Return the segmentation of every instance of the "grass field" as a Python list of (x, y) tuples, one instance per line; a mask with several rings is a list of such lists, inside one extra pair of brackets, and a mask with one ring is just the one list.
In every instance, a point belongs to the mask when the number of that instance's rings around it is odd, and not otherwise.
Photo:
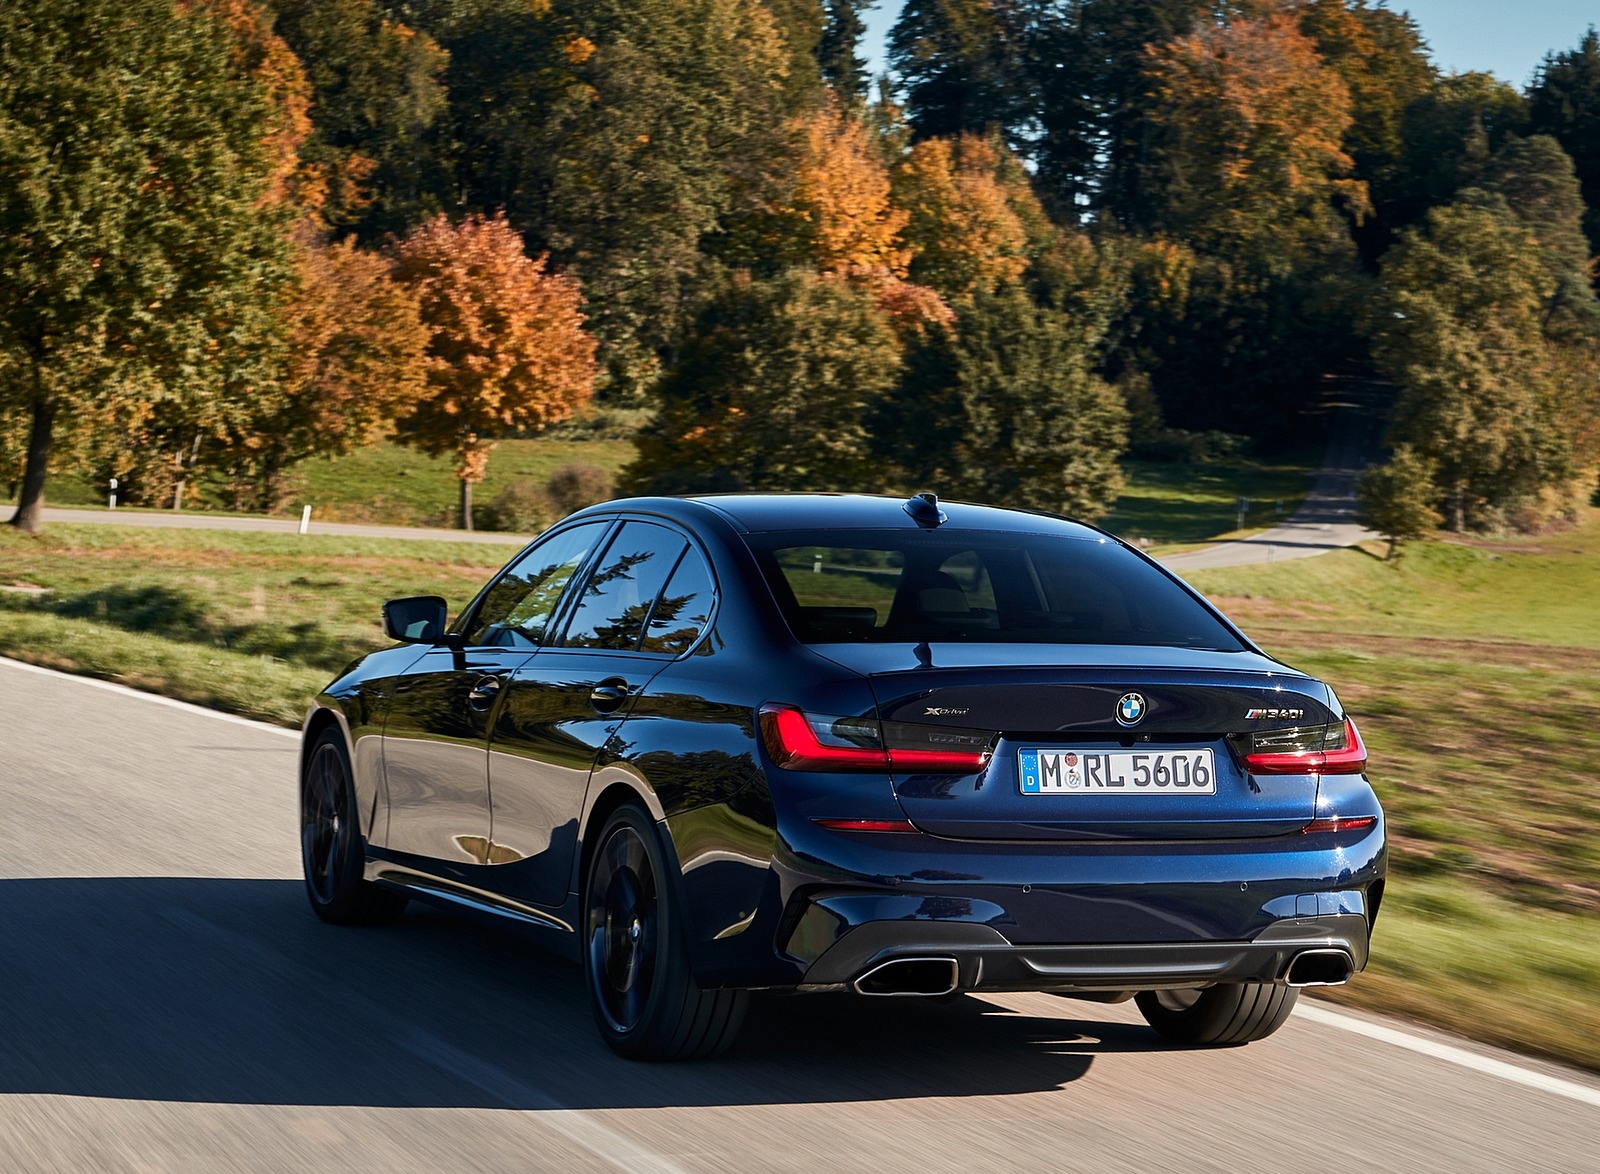
[[(459, 490), (453, 457), (431, 457), (392, 442), (383, 442), (341, 458), (307, 460), (291, 474), (294, 490), (282, 509), (285, 516), (298, 515), (303, 505), (311, 504), (319, 520), (451, 528), (458, 523)], [(634, 457), (632, 441), (609, 439), (514, 439), (500, 442), (491, 457), (486, 479), (473, 490), (475, 503), (489, 503), (507, 483), (527, 480), (540, 487), (562, 464), (589, 463), (614, 474)], [(69, 474), (51, 480), (47, 493), (51, 505), (104, 505), (106, 489)], [(205, 489), (202, 507), (221, 509), (220, 492), (213, 485)]]
[(1357, 549), (1297, 562), (1191, 573), (1188, 577), (1269, 651), (1331, 683), (1358, 722), (1371, 753), (1372, 777), (1389, 817), (1392, 873), (1368, 974), (1332, 996), (1343, 1002), (1410, 1015), (1459, 1031), (1600, 1070), (1600, 789), (1594, 784), (1600, 748), (1600, 511), (1591, 510), (1581, 526), (1520, 542), (1429, 543), (1412, 547), (1397, 564)]
[[(1145, 538), (1157, 546), (1197, 543), (1235, 531), (1237, 498), (1249, 498), (1245, 529), (1268, 527), (1292, 514), (1310, 484), (1320, 453), (1308, 450), (1266, 460), (1236, 459), (1199, 464), (1146, 461), (1123, 462), (1127, 483), (1113, 510), (1098, 522), (1110, 531), (1131, 540)], [(286, 516), (298, 515), (302, 506), (310, 503), (318, 520), (449, 528), (458, 523), (458, 492), (453, 457), (429, 457), (392, 442), (383, 442), (341, 458), (308, 460), (292, 474), (294, 491), (282, 510)], [(562, 464), (593, 464), (614, 476), (635, 456), (632, 442), (625, 439), (588, 439), (569, 433), (553, 437), (501, 441), (491, 457), (486, 478), (474, 491), (475, 503), (488, 503), (508, 484), (522, 480), (540, 486)], [(51, 480), (47, 492), (51, 505), (103, 506), (107, 490), (69, 473)], [(202, 508), (221, 509), (221, 494), (215, 486), (206, 488)]]

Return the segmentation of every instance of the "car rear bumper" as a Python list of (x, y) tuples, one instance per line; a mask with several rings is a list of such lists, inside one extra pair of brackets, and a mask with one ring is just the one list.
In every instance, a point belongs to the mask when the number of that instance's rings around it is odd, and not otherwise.
[(850, 929), (807, 968), (801, 990), (855, 989), (868, 994), (942, 994), (945, 989), (909, 989), (931, 972), (892, 967), (890, 963), (949, 961), (950, 991), (1043, 991), (1103, 993), (1250, 981), (1319, 985), (1337, 977), (1337, 966), (1325, 970), (1303, 967), (1300, 975), (1290, 975), (1296, 959), (1322, 956), (1332, 962), (1342, 954), (1347, 975), (1365, 967), (1369, 934), (1366, 916), (1348, 913), (1291, 920), (1275, 924), (1250, 941), (1017, 945), (991, 926), (970, 923), (874, 921)]

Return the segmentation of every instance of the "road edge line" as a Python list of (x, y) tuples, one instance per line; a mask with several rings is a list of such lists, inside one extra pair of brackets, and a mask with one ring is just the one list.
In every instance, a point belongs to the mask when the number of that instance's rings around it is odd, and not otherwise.
[(37, 665), (0, 655), (0, 665), (11, 667), (142, 699), (157, 704), (255, 729), (297, 739), (301, 736), (298, 731), (228, 713), (135, 688), (115, 682)]
[(1594, 1106), (1600, 1107), (1600, 1089), (1480, 1054), (1466, 1049), (1329, 1009), (1322, 1005), (1302, 1001), (1296, 1009), (1295, 1016), (1401, 1048), (1483, 1074)]

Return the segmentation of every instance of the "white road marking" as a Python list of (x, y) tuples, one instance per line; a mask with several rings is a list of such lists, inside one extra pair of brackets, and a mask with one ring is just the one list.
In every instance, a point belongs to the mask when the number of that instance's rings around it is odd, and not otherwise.
[[(607, 1126), (592, 1113), (567, 1107), (548, 1093), (400, 1018), (382, 1002), (349, 990), (339, 995), (341, 1006), (346, 1012), (357, 1012), (381, 1025), (396, 1045), (433, 1066), (472, 1085), (513, 1110), (528, 1112), (533, 1119), (621, 1170), (649, 1174), (684, 1174), (683, 1169)], [(322, 990), (322, 977), (286, 954), (254, 938), (217, 923), (183, 906), (170, 906), (161, 913), (170, 924), (207, 935), (300, 986), (313, 990)]]
[(1294, 1016), (1366, 1037), (1471, 1070), (1600, 1108), (1600, 1089), (1513, 1064), (1458, 1047), (1335, 1011), (1323, 1006), (1301, 1001)]
[(169, 698), (113, 682), (43, 667), (0, 656), (0, 665), (83, 684), (89, 686), (138, 698), (145, 701), (190, 713), (240, 725), (259, 731), (299, 739), (301, 733), (286, 728), (229, 714), (202, 706)]

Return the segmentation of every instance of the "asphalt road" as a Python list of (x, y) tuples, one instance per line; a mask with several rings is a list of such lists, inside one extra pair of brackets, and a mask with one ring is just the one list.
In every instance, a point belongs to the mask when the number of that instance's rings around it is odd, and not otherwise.
[(111, 686), (0, 662), (0, 1171), (389, 1171), (609, 1170), (756, 1171), (1217, 1170), (1595, 1170), (1600, 1152), (1600, 1080), (1394, 1024), (1305, 1005), (1275, 1037), (1242, 1049), (1192, 1052), (1160, 1044), (1130, 1010), (1037, 995), (961, 999), (946, 1005), (849, 997), (771, 998), (757, 1006), (735, 1053), (702, 1065), (641, 1066), (613, 1058), (593, 1032), (577, 972), (537, 946), (454, 915), (415, 906), (396, 928), (360, 931), (323, 926), (307, 910), (299, 881), (294, 796), (296, 741), (290, 733)]

